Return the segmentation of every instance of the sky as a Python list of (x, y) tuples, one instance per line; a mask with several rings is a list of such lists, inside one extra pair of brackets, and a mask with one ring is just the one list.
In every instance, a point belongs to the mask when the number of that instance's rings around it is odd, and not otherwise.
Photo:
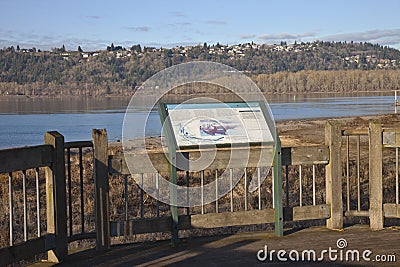
[(272, 44), (284, 41), (288, 43), (314, 41), (349, 41), (377, 43), (400, 49), (400, 0), (302, 0), (227, 1), (223, 0), (177, 1), (142, 0), (138, 1), (65, 0), (0, 0), (0, 48), (18, 45), (22, 48), (33, 48), (47, 50), (64, 45), (69, 50), (76, 50), (80, 45), (85, 52), (103, 49), (112, 43), (128, 48), (135, 44), (157, 47), (170, 47), (192, 45), (207, 43), (212, 44), (220, 43), (229, 45), (252, 42)]

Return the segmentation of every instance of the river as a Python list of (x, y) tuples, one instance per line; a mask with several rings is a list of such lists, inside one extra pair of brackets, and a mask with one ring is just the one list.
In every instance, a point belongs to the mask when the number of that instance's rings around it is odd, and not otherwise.
[[(125, 110), (130, 100), (125, 98), (73, 98), (69, 99), (55, 98), (29, 98), (23, 96), (19, 97), (0, 97), (0, 148), (18, 147), (28, 145), (43, 144), (43, 136), (46, 131), (56, 130), (65, 136), (66, 141), (85, 140), (91, 140), (91, 128), (107, 128), (109, 141), (116, 141), (121, 139), (122, 127)], [(336, 117), (390, 114), (394, 113), (393, 95), (364, 95), (342, 96), (338, 95), (327, 97), (315, 94), (302, 96), (284, 95), (267, 98), (276, 121), (318, 118), (332, 118)], [(149, 118), (147, 136), (159, 136), (161, 128), (157, 112), (152, 112)], [(139, 110), (135, 113), (139, 122), (145, 121), (145, 114)], [(140, 132), (132, 134), (141, 137)]]

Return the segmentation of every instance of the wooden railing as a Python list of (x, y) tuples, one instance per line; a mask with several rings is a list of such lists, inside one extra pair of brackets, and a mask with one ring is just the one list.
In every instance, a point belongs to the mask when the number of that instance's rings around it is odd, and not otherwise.
[(400, 129), (384, 129), (382, 134), (384, 153), (386, 149), (390, 152), (394, 152), (394, 164), (390, 161), (383, 165), (385, 166), (383, 167), (393, 170), (393, 166), (394, 168), (395, 177), (391, 181), (392, 187), (388, 190), (395, 193), (388, 197), (382, 199), (388, 202), (383, 201), (383, 216), (387, 218), (400, 218), (400, 196), (399, 161), (400, 134)]
[[(34, 256), (41, 253), (47, 252), (49, 261), (58, 261), (66, 257), (68, 252), (68, 247), (66, 234), (65, 193), (64, 158), (64, 140), (63, 136), (56, 132), (47, 132), (44, 137), (45, 141), (44, 145), (3, 150), (0, 151), (0, 174), (8, 174), (9, 186), (8, 196), (9, 206), (9, 247), (0, 249), (0, 261), (1, 265), (5, 265)], [(23, 201), (22, 207), (23, 211), (23, 238), (18, 238), (18, 232), (15, 236), (15, 226), (19, 226), (20, 222), (15, 219), (15, 197), (21, 197), (21, 193)], [(30, 189), (28, 183), (33, 178), (35, 181), (35, 196), (36, 213), (32, 216), (28, 216), (28, 208), (29, 202), (27, 189)], [(40, 176), (44, 173), (45, 178), (46, 204), (45, 210), (46, 212), (46, 219), (42, 218), (41, 205), (40, 197), (42, 184), (40, 184)], [(36, 234), (33, 236), (28, 230), (35, 222), (27, 220), (36, 217)], [(15, 188), (16, 184), (21, 185), (20, 179), (22, 179), (22, 190)], [(46, 232), (43, 232), (43, 222), (46, 226)]]
[[(376, 230), (383, 229), (384, 218), (400, 218), (399, 191), (399, 158), (400, 136), (400, 129), (388, 128), (382, 128), (380, 120), (370, 120), (368, 128), (353, 130), (346, 130), (342, 131), (342, 135), (345, 139), (345, 185), (342, 187), (346, 188), (345, 199), (345, 211), (344, 215), (347, 217), (364, 217), (369, 218), (371, 228)], [(360, 171), (362, 165), (368, 167), (368, 173)], [(394, 173), (393, 177), (389, 177), (390, 175)]]
[[(8, 177), (8, 196), (9, 210), (8, 214), (9, 246), (4, 248), (0, 248), (0, 266), (26, 259), (31, 258), (47, 251), (47, 260), (51, 262), (61, 262), (68, 254), (68, 243), (79, 240), (91, 238), (96, 239), (96, 235), (93, 212), (93, 225), (87, 230), (88, 219), (85, 210), (85, 200), (93, 197), (94, 193), (84, 189), (84, 184), (94, 184), (94, 177), (89, 175), (84, 176), (84, 171), (91, 174), (94, 170), (85, 170), (83, 156), (88, 157), (93, 146), (93, 141), (64, 142), (64, 137), (56, 132), (49, 132), (44, 135), (45, 144), (37, 146), (0, 150), (0, 173)], [(22, 221), (15, 217), (15, 213), (20, 210), (15, 207), (17, 197), (22, 197)], [(74, 197), (79, 201), (80, 210), (73, 212)], [(74, 214), (80, 217), (80, 225), (74, 225)], [(32, 205), (36, 206), (35, 212), (28, 215), (28, 208)], [(78, 172), (71, 172), (71, 165), (77, 168)], [(74, 164), (70, 163), (72, 156), (78, 161)], [(33, 189), (31, 184), (34, 180), (34, 194), (28, 195)], [(72, 193), (78, 184), (78, 194)], [(35, 203), (31, 203), (32, 195), (35, 195)], [(92, 180), (84, 183), (84, 179)], [(17, 232), (16, 228), (23, 230)], [(45, 191), (45, 199), (42, 198)]]
[[(91, 203), (92, 207), (86, 207), (90, 204), (85, 204), (85, 200), (93, 199), (94, 191), (86, 190), (84, 184), (94, 184), (94, 177), (89, 175), (85, 177), (84, 173), (93, 173), (93, 168), (85, 169), (83, 156), (86, 156), (86, 162), (91, 160), (89, 159), (93, 157), (93, 145), (92, 141), (77, 141), (73, 142), (66, 142), (64, 146), (66, 157), (67, 192), (68, 241), (69, 242), (85, 239), (96, 238), (94, 222), (94, 203)], [(74, 210), (74, 206), (80, 208)], [(90, 181), (85, 182), (85, 178)], [(77, 220), (80, 223), (76, 223)]]
[[(275, 223), (276, 219), (276, 204), (274, 200), (275, 190), (272, 169), (267, 173), (263, 169), (271, 163), (270, 153), (266, 153), (262, 148), (252, 147), (250, 151), (250, 157), (244, 165), (242, 160), (235, 160), (236, 155), (243, 155), (239, 148), (232, 148), (232, 150), (222, 149), (216, 153), (214, 161), (210, 163), (209, 169), (197, 172), (191, 171), (178, 171), (182, 184), (199, 186), (214, 181), (216, 185), (215, 190), (215, 202), (204, 206), (202, 190), (200, 207), (181, 208), (179, 219), (179, 230), (198, 229), (205, 229), (232, 226)], [(124, 196), (115, 201), (123, 203), (124, 215), (111, 220), (111, 236), (129, 236), (137, 234), (161, 232), (170, 232), (172, 218), (168, 212), (160, 216), (160, 205), (159, 201), (151, 202), (146, 208), (143, 200), (152, 198), (142, 189), (143, 180), (150, 181), (150, 184), (154, 184), (156, 189), (155, 195), (159, 194), (157, 185), (160, 173), (168, 173), (169, 163), (163, 152), (156, 152), (149, 155), (158, 172), (154, 173), (154, 169), (150, 165), (147, 169), (143, 164), (147, 155), (135, 154), (128, 156), (133, 163), (128, 170), (124, 155), (114, 156), (109, 156), (108, 165), (112, 180), (122, 175)], [(310, 147), (303, 147), (283, 148), (281, 165), (285, 166), (286, 174), (286, 206), (282, 210), (284, 221), (298, 221), (330, 218), (330, 205), (325, 203), (316, 203), (316, 175), (315, 170), (316, 166), (324, 166), (329, 163), (329, 146), (314, 146)], [(300, 202), (298, 206), (289, 206), (288, 198), (289, 190), (289, 179), (288, 170), (289, 166), (300, 166), (300, 185), (302, 180), (301, 169), (303, 165), (310, 165), (313, 169), (313, 205), (303, 205), (301, 198), (302, 192), (302, 186), (300, 186)], [(233, 180), (238, 181), (237, 185), (222, 198), (218, 193), (218, 175), (223, 171), (230, 175), (229, 179), (232, 186)], [(247, 189), (251, 179), (258, 181), (256, 192), (252, 193)], [(133, 205), (129, 197), (132, 193), (140, 196), (138, 205)], [(186, 158), (198, 158), (199, 151), (187, 152)], [(135, 184), (132, 174), (140, 177), (135, 180), (141, 185), (130, 189), (130, 184)], [(278, 200), (282, 202), (282, 193), (278, 193)], [(239, 178), (232, 179), (234, 171)], [(231, 168), (226, 170), (222, 169), (229, 164)], [(140, 214), (137, 218), (129, 214)], [(295, 182), (296, 177), (292, 177), (291, 183)], [(241, 197), (233, 197), (239, 195), (238, 191), (242, 192)], [(261, 176), (267, 178), (261, 183)], [(235, 153), (232, 160), (230, 153)], [(277, 188), (282, 190), (282, 184)], [(112, 196), (117, 192), (110, 192)], [(145, 208), (148, 212), (144, 212)]]
[[(162, 232), (171, 233), (172, 218), (169, 206), (151, 197), (139, 187), (146, 181), (157, 184), (162, 174), (168, 171), (168, 161), (163, 153), (153, 153), (149, 156), (156, 165), (157, 172), (144, 173), (142, 165), (139, 172), (134, 168), (128, 169), (123, 155), (109, 155), (106, 130), (93, 130), (93, 141), (65, 142), (63, 136), (56, 132), (46, 133), (44, 145), (11, 149), (0, 150), (0, 173), (8, 182), (8, 193), (0, 196), (8, 202), (8, 223), (1, 227), (8, 227), (8, 246), (0, 249), (0, 265), (6, 265), (46, 252), (49, 261), (60, 262), (68, 256), (68, 243), (95, 237), (97, 250), (109, 249), (113, 237), (128, 237), (138, 234)], [(230, 180), (237, 176), (238, 185), (221, 197), (218, 176), (223, 172), (228, 151), (221, 151), (206, 171), (178, 171), (178, 183), (185, 186), (201, 185), (216, 180), (215, 202), (194, 207), (179, 208), (178, 230), (201, 229), (258, 224), (276, 224), (277, 218), (286, 221), (296, 221), (326, 219), (328, 229), (341, 229), (345, 218), (368, 215), (371, 229), (382, 229), (384, 218), (400, 218), (398, 164), (398, 148), (400, 144), (400, 131), (395, 129), (382, 129), (380, 122), (372, 120), (368, 129), (358, 130), (344, 129), (337, 121), (328, 121), (325, 130), (325, 144), (320, 146), (282, 148), (279, 162), (281, 173), (267, 172), (269, 159), (255, 160), (263, 149), (253, 148), (248, 164), (234, 163), (226, 172)], [(388, 164), (394, 165), (393, 197), (384, 198), (382, 168), (392, 168)], [(363, 206), (364, 193), (360, 188), (360, 162), (364, 162), (368, 153), (368, 194), (369, 206)], [(248, 186), (250, 179), (257, 181), (258, 190), (250, 192)], [(360, 136), (369, 149), (364, 154), (360, 152)], [(131, 154), (137, 165), (141, 164), (143, 155)], [(282, 175), (283, 180), (277, 184), (272, 182), (275, 175)], [(383, 153), (395, 154), (395, 159), (389, 162)], [(349, 138), (356, 138), (356, 149), (350, 149), (351, 143)], [(352, 193), (350, 184), (354, 181), (358, 182), (355, 186), (357, 193)], [(156, 187), (155, 195), (164, 193)], [(22, 203), (16, 202), (17, 197), (22, 199)], [(198, 152), (192, 151), (194, 158)], [(261, 183), (262, 176), (267, 178)], [(349, 155), (355, 151), (355, 157)], [(93, 199), (90, 204), (87, 199)]]

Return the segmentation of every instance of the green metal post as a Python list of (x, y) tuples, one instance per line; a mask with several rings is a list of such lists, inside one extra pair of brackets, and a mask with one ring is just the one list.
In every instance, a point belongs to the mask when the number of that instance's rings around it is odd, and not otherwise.
[(282, 171), (281, 148), (281, 142), (279, 137), (277, 134), (276, 139), (276, 145), (273, 165), (274, 191), (274, 196), (273, 194), (274, 202), (274, 207), (275, 227), (275, 235), (279, 236), (283, 236), (283, 216), (282, 193)]
[(169, 151), (170, 161), (169, 167), (170, 175), (170, 183), (171, 181), (170, 190), (170, 202), (171, 202), (170, 206), (172, 221), (172, 239), (171, 241), (173, 245), (175, 245), (179, 243), (178, 224), (179, 216), (178, 218), (177, 196), (177, 186), (176, 188), (177, 180), (176, 159), (176, 150), (172, 151)]
[(170, 208), (172, 220), (172, 227), (171, 231), (172, 233), (172, 237), (171, 241), (172, 245), (177, 245), (179, 242), (179, 237), (178, 230), (179, 232), (178, 224), (178, 220), (177, 193), (177, 181), (176, 158), (177, 142), (176, 142), (172, 127), (172, 125), (168, 114), (166, 105), (159, 102), (158, 109), (165, 137), (168, 147), (169, 162), (170, 186)]

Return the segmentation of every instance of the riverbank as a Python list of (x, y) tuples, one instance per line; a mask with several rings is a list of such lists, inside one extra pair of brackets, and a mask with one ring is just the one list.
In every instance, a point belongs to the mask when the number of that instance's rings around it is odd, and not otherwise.
[[(282, 147), (291, 147), (306, 146), (323, 145), (325, 141), (325, 125), (328, 120), (336, 120), (342, 124), (343, 129), (368, 129), (369, 119), (377, 119), (381, 121), (383, 128), (393, 128), (397, 127), (400, 128), (400, 115), (394, 114), (388, 115), (364, 116), (341, 117), (337, 118), (292, 120), (280, 121), (276, 122), (276, 128), (281, 140)], [(151, 137), (146, 139), (147, 149), (151, 151), (159, 151), (161, 147), (161, 142), (159, 137)], [(110, 148), (114, 150), (121, 146), (121, 142), (110, 142)], [(133, 150), (139, 142), (132, 140), (130, 146)]]
[(368, 129), (369, 119), (377, 119), (381, 121), (383, 128), (389, 128), (400, 127), (400, 116), (396, 114), (391, 114), (389, 115), (363, 116), (347, 117), (338, 118), (320, 119), (298, 120), (292, 120), (277, 122), (276, 127), (282, 143), (282, 147), (288, 147), (310, 145), (320, 145), (324, 144), (324, 137), (325, 125), (327, 120), (334, 120), (339, 121), (342, 125), (343, 129)]

